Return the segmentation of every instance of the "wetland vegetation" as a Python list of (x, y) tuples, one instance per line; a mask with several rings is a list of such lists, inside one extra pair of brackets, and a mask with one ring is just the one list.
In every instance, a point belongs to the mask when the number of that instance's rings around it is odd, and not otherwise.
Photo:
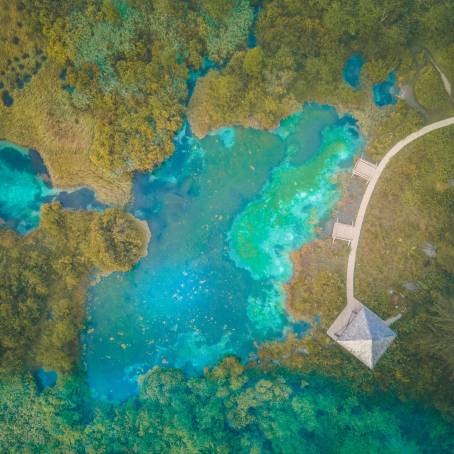
[[(447, 0), (342, 0), (338, 1), (284, 0), (58, 0), (0, 0), (0, 139), (40, 151), (55, 188), (91, 187), (109, 208), (92, 211), (65, 209), (57, 201), (42, 204), (39, 215), (33, 190), (47, 195), (48, 184), (24, 174), (19, 177), (7, 166), (0, 167), (4, 181), (25, 181), (11, 197), (0, 196), (0, 211), (33, 212), (35, 229), (22, 236), (9, 222), (0, 224), (0, 451), (8, 453), (244, 452), (249, 453), (453, 452), (454, 403), (450, 389), (454, 374), (454, 259), (453, 212), (454, 188), (453, 127), (437, 131), (410, 145), (387, 169), (370, 205), (359, 250), (357, 284), (359, 298), (383, 318), (404, 314), (393, 326), (398, 337), (372, 372), (332, 342), (324, 333), (345, 303), (346, 245), (332, 245), (322, 231), (335, 203), (339, 214), (363, 189), (326, 170), (363, 148), (370, 159), (378, 161), (394, 143), (429, 122), (454, 115), (454, 101), (441, 74), (454, 85), (454, 2)], [(193, 283), (205, 296), (187, 320), (195, 335), (179, 337), (171, 357), (162, 345), (156, 345), (157, 356), (141, 367), (137, 396), (128, 391), (116, 403), (97, 398), (86, 370), (105, 363), (112, 378), (126, 357), (134, 381), (137, 377), (132, 351), (120, 325), (114, 325), (118, 309), (131, 332), (148, 331), (154, 322), (168, 339), (178, 334), (181, 294), (188, 302)], [(247, 354), (238, 340), (229, 351), (200, 338), (200, 324), (223, 335), (234, 317), (251, 346)], [(249, 289), (258, 276), (280, 289), (291, 271), (288, 253), (303, 244), (293, 255), (293, 276), (279, 298), (261, 298), (267, 305), (254, 306)], [(396, 90), (395, 105), (376, 106), (372, 88), (395, 71), (395, 90), (407, 85), (421, 109)], [(361, 56), (362, 67), (353, 84), (346, 83), (344, 69), (352, 55)], [(40, 369), (59, 373), (57, 382), (42, 386), (37, 378)], [(90, 356), (90, 339), (99, 334), (102, 356)], [(268, 267), (250, 272), (255, 259), (263, 256)], [(304, 221), (304, 233), (291, 225), (296, 212)], [(96, 320), (96, 295), (103, 294), (103, 312)], [(144, 312), (133, 312), (141, 297), (149, 305)], [(209, 308), (219, 308), (224, 318), (214, 320)], [(333, 116), (317, 123), (309, 114)], [(18, 197), (27, 184), (31, 197)], [(109, 349), (115, 344), (118, 356), (111, 358)], [(316, 167), (325, 180), (309, 172)], [(319, 188), (329, 188), (325, 200)]]

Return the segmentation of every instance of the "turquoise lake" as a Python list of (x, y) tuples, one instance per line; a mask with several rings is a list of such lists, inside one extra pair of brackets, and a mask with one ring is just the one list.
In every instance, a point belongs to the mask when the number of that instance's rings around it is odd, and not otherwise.
[(246, 360), (262, 341), (283, 337), (289, 328), (301, 334), (306, 327), (288, 320), (285, 309), (285, 297), (282, 286), (292, 275), (291, 252), (317, 236), (319, 227), (330, 215), (339, 195), (334, 176), (351, 165), (353, 156), (362, 148), (363, 142), (352, 117), (339, 117), (334, 108), (308, 104), (303, 110), (282, 121), (280, 127), (272, 132), (236, 127), (219, 130), (198, 141), (186, 126), (175, 138), (176, 152), (156, 171), (136, 176), (133, 202), (128, 211), (149, 223), (153, 235), (149, 247), (149, 254), (130, 273), (114, 273), (90, 289), (87, 326), (84, 336), (84, 356), (89, 382), (95, 396), (104, 399), (121, 400), (136, 392), (138, 376), (154, 365), (183, 368), (188, 374), (200, 373), (205, 367), (212, 366), (225, 354), (235, 354)]

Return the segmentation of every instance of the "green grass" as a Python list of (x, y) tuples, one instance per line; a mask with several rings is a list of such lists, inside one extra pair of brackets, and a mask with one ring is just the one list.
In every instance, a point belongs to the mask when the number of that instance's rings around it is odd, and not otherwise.
[(445, 118), (454, 115), (454, 100), (446, 92), (439, 74), (435, 67), (429, 62), (421, 71), (415, 85), (415, 93), (418, 100), (426, 109), (431, 120), (433, 121)]

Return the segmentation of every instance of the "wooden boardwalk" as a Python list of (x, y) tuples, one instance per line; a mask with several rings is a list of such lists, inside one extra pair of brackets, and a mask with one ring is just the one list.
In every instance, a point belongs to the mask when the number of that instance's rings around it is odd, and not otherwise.
[(332, 235), (333, 242), (336, 240), (341, 240), (346, 241), (350, 244), (354, 236), (354, 226), (349, 224), (344, 224), (337, 221), (334, 223)]
[[(376, 185), (389, 161), (398, 153), (409, 144), (423, 136), (431, 132), (454, 124), (454, 117), (449, 118), (430, 124), (411, 134), (406, 137), (391, 148), (376, 167), (366, 162), (361, 162), (355, 168), (359, 171), (354, 173), (368, 181), (367, 187), (360, 204), (354, 226), (336, 223), (333, 230), (333, 239), (342, 239), (349, 242), (351, 247), (348, 259), (346, 288), (347, 292), (347, 305), (338, 316), (326, 333), (334, 340), (342, 344), (339, 340), (343, 333), (349, 326), (361, 310), (366, 307), (354, 297), (354, 284), (357, 250), (361, 232), (367, 208)], [(379, 355), (372, 361), (364, 361), (365, 352), (357, 351), (342, 345), (367, 365), (372, 368), (386, 349), (387, 346), (383, 348)], [(400, 317), (400, 313), (399, 315), (390, 319), (385, 322), (381, 320), (383, 324), (388, 326)], [(376, 321), (376, 326), (380, 325), (378, 316), (372, 315)], [(388, 346), (396, 335), (390, 331), (395, 336), (388, 338)]]
[(360, 177), (366, 180), (366, 181), (370, 181), (375, 173), (378, 166), (374, 164), (367, 161), (362, 158), (361, 158), (357, 160), (353, 169), (352, 174)]
[(354, 279), (358, 244), (366, 211), (376, 185), (388, 163), (393, 157), (409, 144), (418, 139), (431, 132), (454, 124), (454, 116), (446, 119), (430, 124), (411, 134), (406, 137), (393, 146), (384, 156), (376, 168), (370, 180), (362, 199), (354, 225), (354, 232), (348, 261), (347, 272), (347, 304), (352, 304), (354, 308), (356, 305), (354, 295)]

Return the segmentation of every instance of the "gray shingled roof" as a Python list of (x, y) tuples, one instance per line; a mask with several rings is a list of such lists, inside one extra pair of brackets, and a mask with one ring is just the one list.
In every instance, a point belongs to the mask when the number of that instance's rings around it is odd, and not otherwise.
[(369, 367), (373, 368), (377, 361), (387, 349), (394, 339), (396, 335), (386, 324), (383, 320), (365, 306), (363, 306), (353, 317), (343, 331), (336, 337), (337, 342), (353, 354), (360, 360)]

